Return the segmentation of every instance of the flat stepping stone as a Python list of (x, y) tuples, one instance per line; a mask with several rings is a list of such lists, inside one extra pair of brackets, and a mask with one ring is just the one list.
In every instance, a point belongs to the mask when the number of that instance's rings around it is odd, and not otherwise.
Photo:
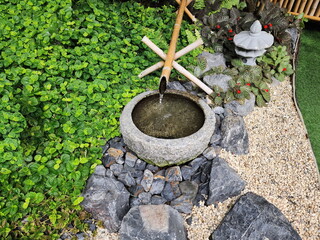
[(123, 219), (119, 233), (120, 240), (181, 240), (187, 240), (187, 236), (186, 231), (184, 227), (183, 220), (182, 216), (178, 212), (178, 211), (167, 205), (143, 205), (132, 207), (125, 217)]

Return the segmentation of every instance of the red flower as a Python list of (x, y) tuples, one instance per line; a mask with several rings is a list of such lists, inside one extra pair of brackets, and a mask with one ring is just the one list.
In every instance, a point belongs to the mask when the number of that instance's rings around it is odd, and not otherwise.
[(270, 27), (274, 26), (270, 23), (269, 25), (268, 23), (269, 27)]
[(219, 29), (222, 27), (220, 25), (216, 25), (216, 28)]
[(265, 89), (265, 92), (269, 92), (269, 90), (267, 89)]
[(266, 25), (262, 26), (266, 29), (268, 28), (268, 25)]
[(251, 84), (250, 83), (246, 83), (247, 86), (251, 86)]
[(234, 31), (231, 29), (229, 29), (228, 32), (232, 33)]
[(239, 90), (237, 90), (237, 93), (240, 94), (242, 92)]
[(282, 71), (286, 71), (288, 69), (284, 68), (283, 67)]
[(234, 38), (231, 37), (229, 37), (228, 40), (230, 41)]

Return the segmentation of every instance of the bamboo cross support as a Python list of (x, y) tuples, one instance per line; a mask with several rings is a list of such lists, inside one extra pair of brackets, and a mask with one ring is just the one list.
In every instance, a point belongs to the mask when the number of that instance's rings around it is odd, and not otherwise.
[[(213, 90), (206, 85), (200, 80), (175, 61), (173, 61), (172, 66), (179, 72), (193, 82), (209, 95), (213, 93)], [(157, 46), (148, 38), (145, 36), (142, 41), (160, 57), (165, 60), (168, 56)], [(158, 64), (163, 64), (163, 61), (156, 64), (149, 68), (151, 68), (156, 68), (152, 71), (159, 69), (155, 66)], [(185, 48), (178, 52), (175, 56), (179, 56), (178, 53), (184, 51), (190, 46), (189, 44), (189, 46)], [(146, 69), (146, 70), (139, 74), (139, 76), (144, 75), (140, 77), (142, 77), (148, 74), (142, 74), (149, 69)], [(199, 42), (203, 40), (198, 40)], [(195, 44), (196, 45), (200, 43)]]

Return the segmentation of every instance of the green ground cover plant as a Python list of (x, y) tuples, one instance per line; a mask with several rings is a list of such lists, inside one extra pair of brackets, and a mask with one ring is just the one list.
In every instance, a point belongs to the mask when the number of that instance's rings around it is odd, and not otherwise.
[(319, 79), (320, 73), (320, 60), (319, 56), (320, 54), (319, 41), (320, 37), (319, 24), (311, 23), (306, 23), (307, 29), (302, 32), (301, 41), (298, 58), (296, 78), (296, 94), (299, 107), (303, 116), (314, 153), (316, 157), (319, 169), (320, 169), (320, 130), (319, 126), (320, 112), (320, 97), (319, 93), (320, 87), (320, 83)]
[[(106, 140), (119, 134), (119, 118), (122, 108), (132, 97), (146, 89), (156, 89), (159, 75), (153, 74), (142, 79), (136, 77), (140, 72), (160, 59), (140, 41), (145, 34), (163, 50), (167, 49), (175, 16), (175, 9), (168, 6), (157, 8), (146, 8), (133, 1), (123, 2), (87, 0), (76, 1), (66, 0), (3, 0), (0, 6), (0, 144), (0, 239), (58, 239), (61, 229), (72, 226), (75, 232), (83, 230), (85, 226), (82, 220), (87, 217), (79, 205), (83, 199), (80, 195), (88, 177), (100, 161), (102, 148)], [(178, 49), (188, 44), (187, 35), (182, 31)], [(180, 59), (186, 67), (195, 57), (191, 54)], [(194, 27), (186, 22), (182, 28), (194, 32)], [(178, 76), (173, 72), (173, 79)]]

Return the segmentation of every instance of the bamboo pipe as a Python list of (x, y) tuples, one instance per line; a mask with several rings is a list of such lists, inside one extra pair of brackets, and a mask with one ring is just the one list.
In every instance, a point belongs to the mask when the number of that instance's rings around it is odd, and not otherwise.
[[(193, 43), (182, 49), (176, 53), (175, 52), (174, 60), (175, 60), (186, 54), (199, 46), (203, 44), (203, 43), (202, 39), (199, 39)], [(141, 78), (147, 75), (156, 70), (160, 69), (164, 65), (164, 61), (161, 61), (157, 63), (146, 69), (139, 74), (138, 77)]]
[[(209, 95), (213, 93), (213, 90), (211, 89), (200, 80), (193, 75), (184, 68), (179, 64), (177, 62), (173, 61), (173, 67), (179, 72), (185, 76), (190, 80), (193, 82)], [(166, 57), (166, 54), (157, 46), (149, 39), (146, 36), (141, 40), (159, 56), (163, 59), (167, 58)]]
[(173, 62), (177, 44), (177, 42), (181, 26), (182, 19), (183, 17), (184, 11), (186, 7), (187, 0), (182, 0), (180, 6), (174, 27), (169, 47), (167, 55), (162, 72), (160, 79), (160, 86), (164, 86), (164, 90), (163, 87), (160, 87), (160, 93), (163, 94), (165, 90), (165, 87), (169, 79), (172, 68), (172, 62)]
[[(195, 16), (187, 9), (187, 7), (185, 8), (185, 12), (193, 22), (196, 22), (197, 20)], [(188, 0), (187, 3), (186, 7), (187, 6), (188, 6), (192, 1), (193, 0)], [(180, 0), (176, 0), (176, 1), (180, 6), (181, 2)]]

